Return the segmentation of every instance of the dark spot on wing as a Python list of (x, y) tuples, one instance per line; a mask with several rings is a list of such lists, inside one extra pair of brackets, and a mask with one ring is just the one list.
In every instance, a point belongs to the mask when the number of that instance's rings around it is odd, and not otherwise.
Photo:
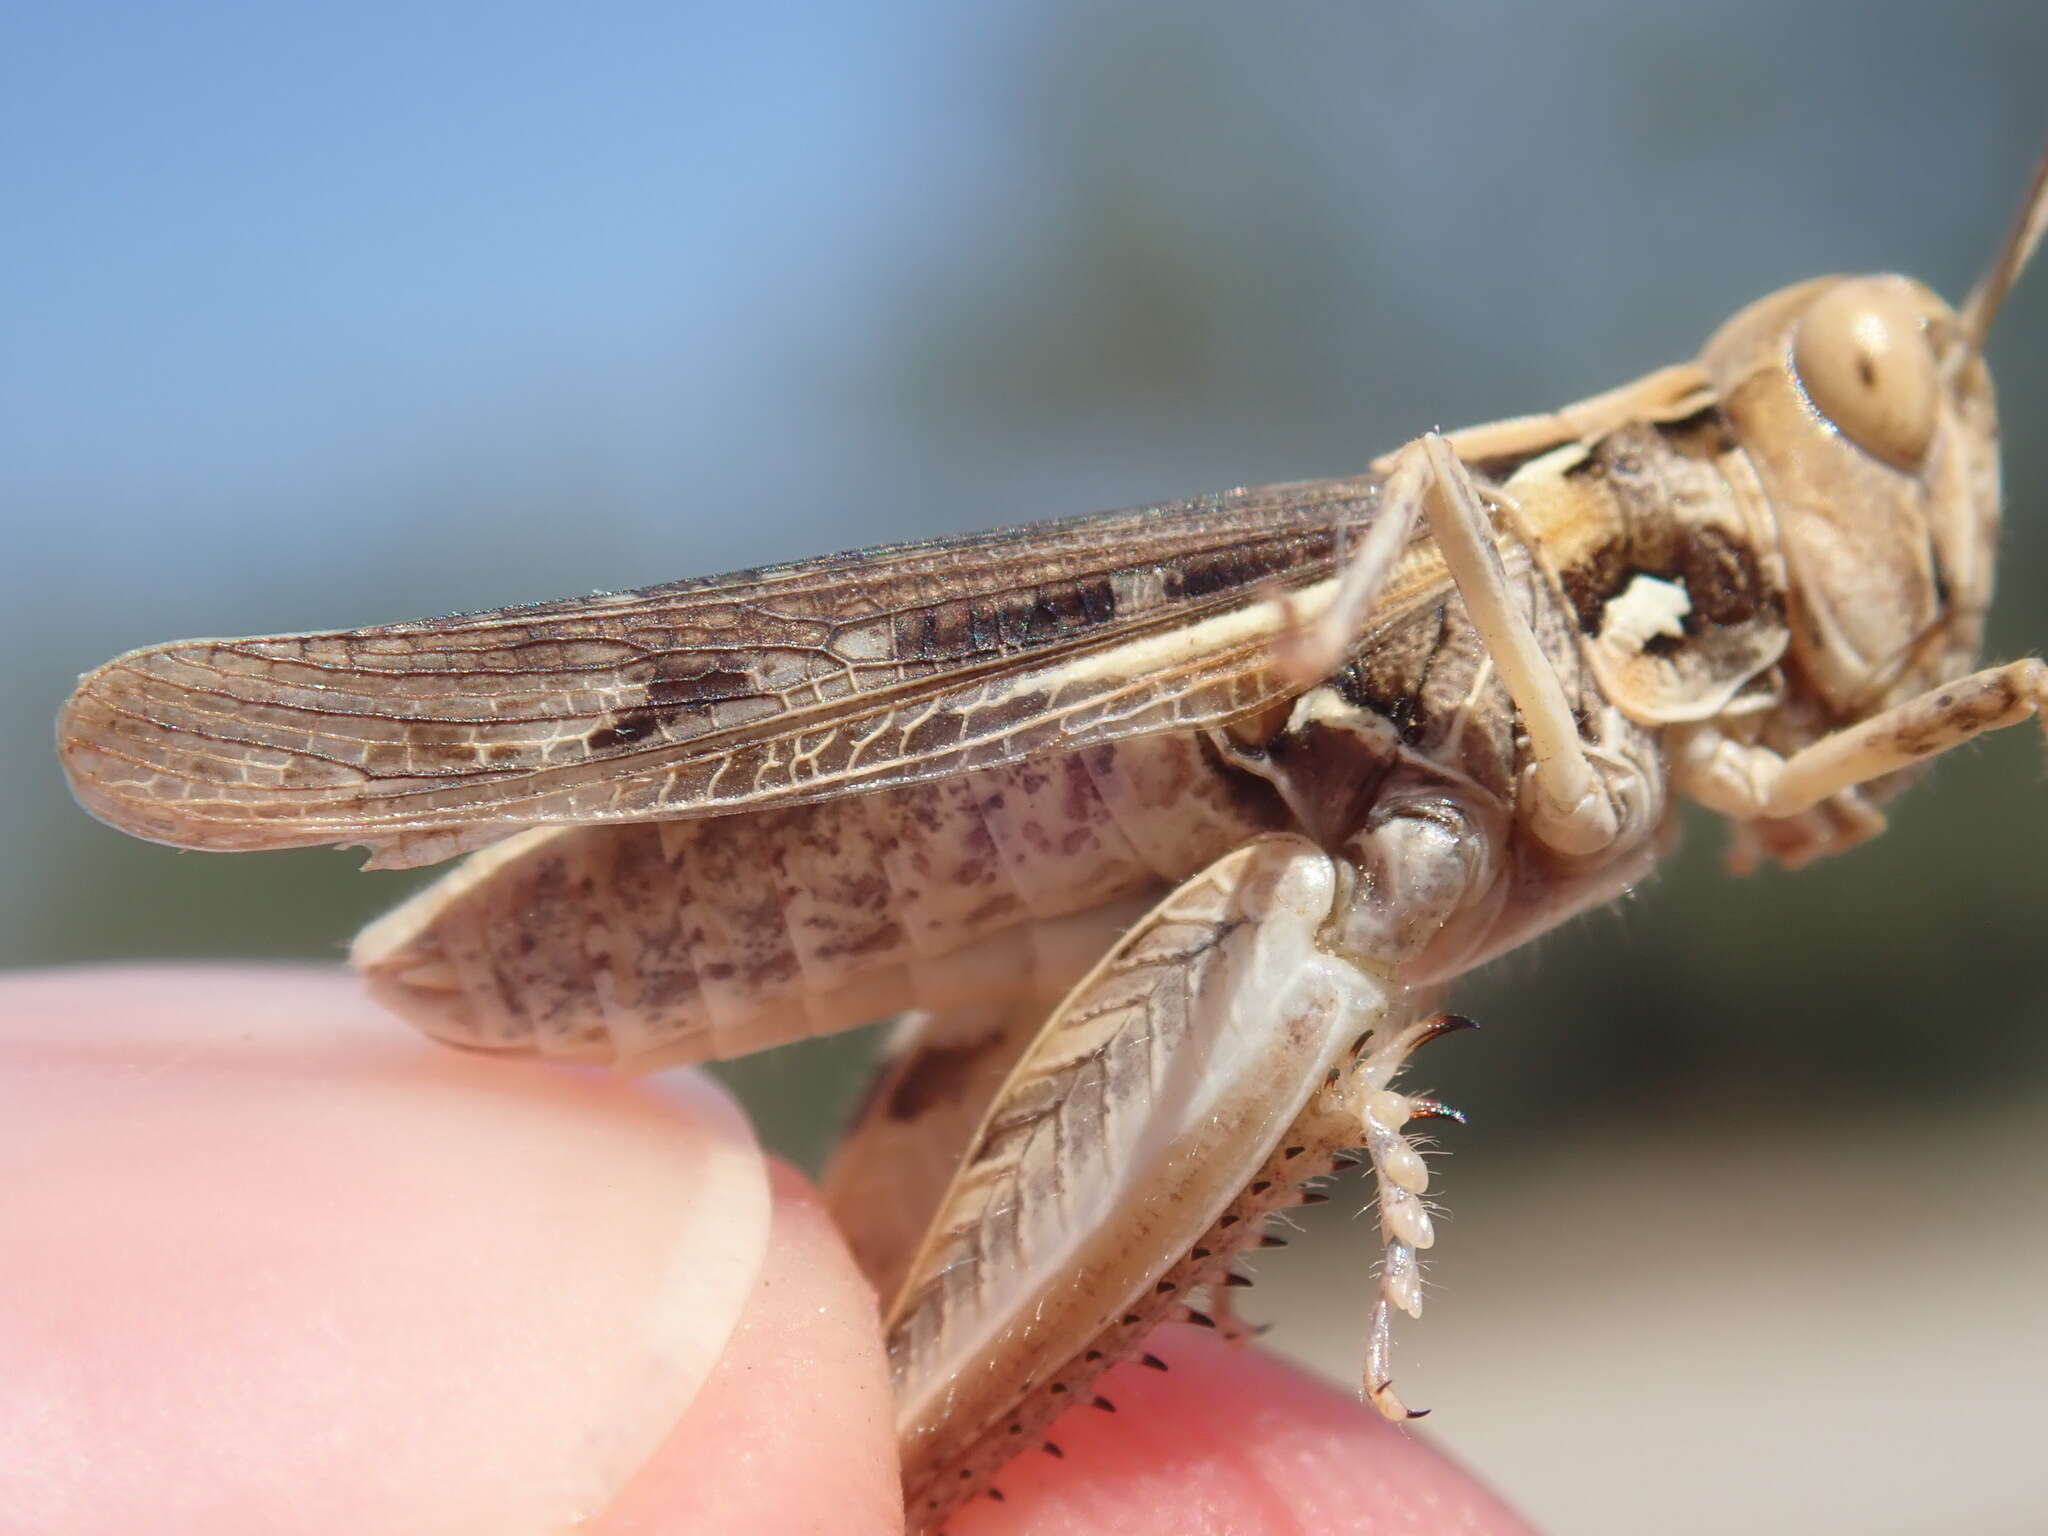
[(895, 621), (896, 654), (900, 660), (942, 663), (992, 659), (1041, 646), (1112, 622), (1119, 614), (1112, 578), (1104, 574), (1083, 579), (1048, 581), (1001, 598), (979, 597), (936, 601), (898, 615)]
[(725, 666), (712, 662), (698, 668), (658, 667), (656, 676), (647, 686), (647, 705), (672, 714), (695, 708), (701, 708), (751, 694), (757, 687), (753, 674), (744, 669)]
[(593, 729), (585, 739), (591, 751), (600, 753), (630, 746), (657, 734), (664, 715), (663, 711), (643, 706), (622, 712), (605, 724)]
[(651, 676), (644, 681), (642, 702), (620, 712), (590, 732), (585, 740), (594, 753), (629, 747), (661, 735), (669, 723), (719, 704), (759, 694), (760, 680), (730, 654), (670, 650), (654, 657)]
[(1246, 562), (1229, 552), (1217, 552), (1172, 562), (1162, 569), (1165, 590), (1171, 598), (1197, 599), (1222, 590), (1239, 588), (1246, 584)]

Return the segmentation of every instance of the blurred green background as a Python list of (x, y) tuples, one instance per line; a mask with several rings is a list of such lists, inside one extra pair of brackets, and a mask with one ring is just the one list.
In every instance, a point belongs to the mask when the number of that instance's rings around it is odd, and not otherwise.
[[(1690, 354), (1726, 313), (1774, 286), (1828, 270), (1907, 270), (1960, 297), (2003, 229), (2047, 125), (2048, 6), (2011, 3), (1224, 5), (1118, 5), (20, 7), (0, 18), (0, 517), (3, 521), (0, 960), (13, 966), (174, 956), (337, 958), (353, 928), (418, 883), (328, 852), (217, 859), (131, 843), (74, 810), (52, 762), (47, 725), (76, 673), (123, 649), (172, 637), (352, 625), (644, 583), (845, 547), (1351, 469), (1418, 431), (1553, 406)], [(1556, 1530), (2039, 1531), (2047, 1501), (2048, 1333), (2034, 1305), (2048, 1242), (2048, 983), (2040, 963), (2048, 829), (2039, 738), (2019, 730), (1947, 761), (1877, 845), (1799, 875), (1723, 876), (1718, 829), (1697, 818), (1681, 856), (1633, 898), (1497, 965), (1459, 998), (1489, 1031), (1435, 1049), (1422, 1074), (1475, 1119), (1454, 1135), (1436, 1315), (1407, 1334), (1408, 1392), (1442, 1410), (1431, 1429)], [(1994, 338), (2012, 494), (1992, 652), (2008, 658), (2048, 644), (2048, 276), (2036, 275)], [(1364, 1224), (1341, 1199), (1319, 1237), (1268, 1265), (1250, 1310), (1283, 1317), (1282, 1345), (1349, 1380), (1369, 1284)], [(777, 1052), (731, 1070), (772, 1142), (814, 1160), (871, 1044), (862, 1036)]]

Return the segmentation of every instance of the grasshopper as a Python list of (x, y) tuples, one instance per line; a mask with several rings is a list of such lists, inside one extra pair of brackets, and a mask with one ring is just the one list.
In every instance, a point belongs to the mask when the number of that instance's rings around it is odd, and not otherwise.
[(1366, 1345), (1365, 1394), (1389, 1417), (1409, 1416), (1390, 1376), (1391, 1316), (1421, 1314), (1429, 1173), (1406, 1127), (1454, 1111), (1394, 1086), (1411, 1051), (1461, 1021), (1434, 1008), (1456, 976), (1636, 883), (1670, 845), (1675, 801), (1690, 796), (1733, 822), (1737, 868), (1841, 852), (1884, 828), (1883, 806), (1933, 756), (2048, 707), (2048, 666), (2038, 657), (1978, 670), (2001, 499), (1986, 332), (2048, 221), (2047, 158), (2006, 241), (1959, 311), (1904, 276), (1823, 277), (1768, 296), (1729, 319), (1697, 358), (1556, 412), (1419, 438), (1352, 478), (1279, 485), (979, 536), (906, 544), (642, 590), (355, 631), (171, 644), (128, 653), (84, 678), (61, 719), (60, 749), (75, 792), (90, 811), (137, 836), (211, 851), (360, 844), (379, 868), (467, 860), (360, 935), (353, 958), (380, 1000), (453, 1046), (647, 1066), (721, 1058), (902, 1014), (878, 1081), (826, 1177), (831, 1205), (885, 1306), (911, 1520), (935, 1528), (1164, 1320), (1242, 1331), (1227, 1306), (1237, 1256), (1357, 1148), (1371, 1162), (1384, 1255)]

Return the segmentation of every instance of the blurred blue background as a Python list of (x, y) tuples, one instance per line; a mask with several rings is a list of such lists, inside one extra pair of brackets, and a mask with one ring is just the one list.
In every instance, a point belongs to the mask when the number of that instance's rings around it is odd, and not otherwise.
[[(416, 883), (326, 852), (222, 860), (133, 844), (76, 813), (53, 766), (48, 723), (76, 674), (124, 648), (176, 637), (352, 625), (663, 580), (859, 544), (1022, 521), (1242, 483), (1346, 472), (1417, 431), (1553, 406), (1690, 354), (1725, 314), (1771, 287), (1830, 269), (1905, 269), (1958, 297), (1981, 267), (2044, 140), (2048, 6), (2011, 3), (1230, 5), (11, 6), (0, 19), (0, 606), (10, 664), (0, 672), (0, 963), (210, 955), (336, 957), (354, 926)], [(1729, 883), (1710, 824), (1641, 896), (1501, 965), (1462, 1002), (1495, 1027), (1423, 1067), (1479, 1124), (1455, 1135), (1440, 1303), (1408, 1340), (1411, 1393), (1444, 1409), (1432, 1428), (1557, 1530), (2036, 1530), (2048, 1483), (2034, 1446), (2048, 1413), (2048, 1338), (2033, 1305), (2048, 1247), (2048, 987), (2040, 963), (2048, 829), (2038, 738), (2022, 730), (1944, 765), (1881, 843), (1825, 868)], [(2013, 497), (1992, 650), (2014, 656), (2048, 643), (2048, 279), (2036, 274), (1995, 337)], [(1348, 1377), (1370, 1281), (1355, 1201), (1252, 1295), (1290, 1349)], [(856, 1071), (862, 1038), (776, 1053), (735, 1073), (773, 1140), (808, 1159)]]

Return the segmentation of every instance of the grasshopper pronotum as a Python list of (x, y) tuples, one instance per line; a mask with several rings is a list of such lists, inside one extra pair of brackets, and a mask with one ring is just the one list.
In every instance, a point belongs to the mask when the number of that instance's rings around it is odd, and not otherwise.
[(386, 867), (473, 856), (361, 936), (354, 954), (375, 993), (434, 1035), (464, 1047), (654, 1064), (729, 1056), (909, 1010), (893, 1053), (827, 1181), (836, 1213), (887, 1307), (907, 1496), (915, 1522), (936, 1525), (1163, 1319), (1192, 1317), (1226, 1327), (1233, 1258), (1351, 1148), (1371, 1159), (1386, 1255), (1367, 1348), (1366, 1392), (1391, 1417), (1390, 1313), (1420, 1313), (1427, 1171), (1403, 1127), (1445, 1108), (1392, 1087), (1409, 1052), (1457, 1020), (1432, 1013), (1434, 993), (1470, 967), (1627, 888), (1668, 845), (1673, 800), (1689, 795), (1735, 822), (1737, 860), (1799, 863), (1862, 841), (1918, 764), (2048, 705), (2048, 667), (2038, 657), (1974, 671), (1991, 588), (2000, 494), (1985, 333), (2048, 219), (2046, 160), (2009, 239), (1959, 312), (1905, 277), (1827, 277), (1770, 295), (1729, 320), (1699, 357), (1555, 413), (1417, 439), (1355, 479), (1299, 483), (996, 534), (888, 548), (629, 593), (351, 632), (167, 645), (125, 655), (82, 680), (60, 727), (65, 767), (90, 810), (136, 835), (211, 850), (361, 843)]

